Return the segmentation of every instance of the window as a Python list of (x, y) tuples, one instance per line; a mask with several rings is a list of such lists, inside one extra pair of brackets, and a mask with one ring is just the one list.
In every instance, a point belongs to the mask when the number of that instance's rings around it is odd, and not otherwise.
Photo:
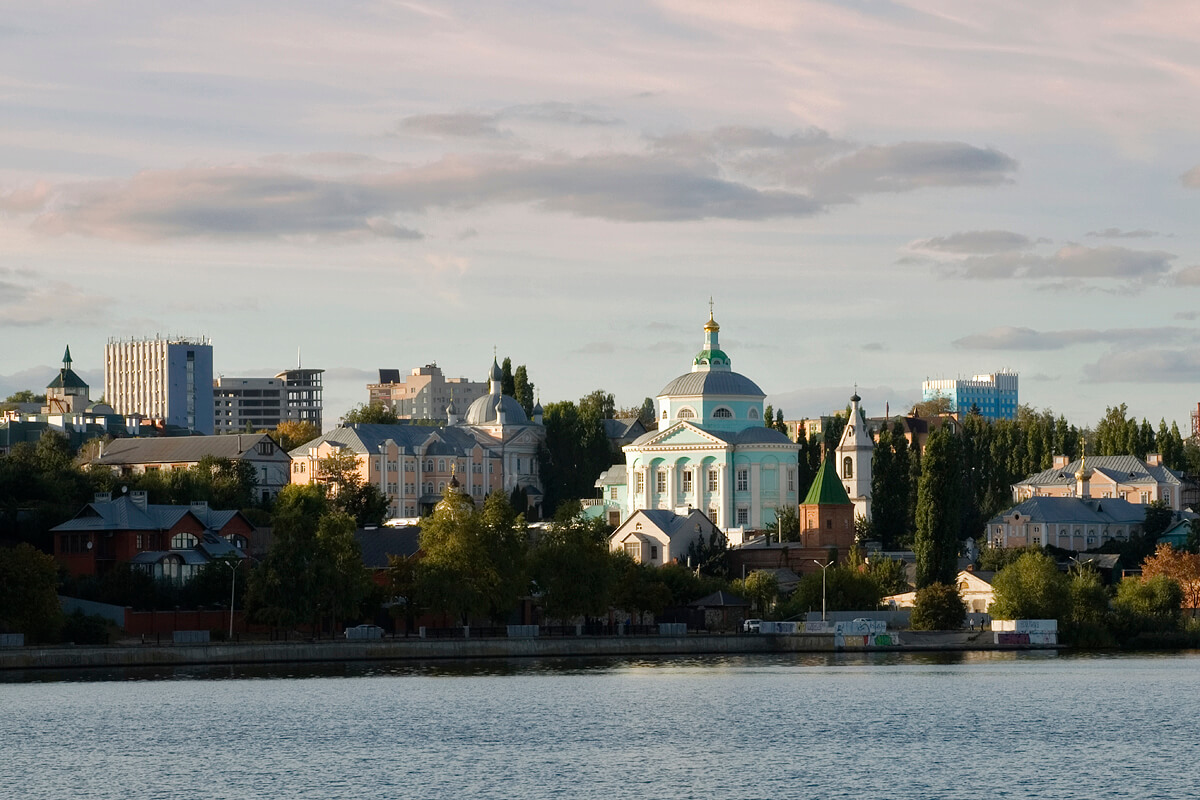
[(688, 419), (695, 418), (696, 415), (693, 409), (685, 407), (679, 410), (677, 414), (677, 419)]
[(658, 558), (658, 545), (650, 545), (650, 559), (655, 562)]
[(640, 495), (644, 493), (644, 474), (640, 471), (635, 474), (635, 494)]
[(438, 472), (443, 473), (446, 471), (446, 463), (445, 459), (438, 459)]
[(482, 496), (482, 487), (479, 485), (475, 485), (472, 490), (474, 495), (477, 497)]
[(731, 410), (725, 407), (721, 407), (716, 409), (713, 413), (713, 418), (732, 418), (733, 414)]
[(171, 542), (171, 549), (177, 550), (194, 548), (197, 544), (197, 537), (191, 533), (180, 533), (173, 536)]
[(713, 492), (717, 491), (718, 483), (718, 470), (714, 468), (710, 468), (708, 471), (708, 491)]
[(833, 528), (833, 522), (832, 518), (826, 520), (826, 526), (829, 530)]
[(714, 506), (709, 508), (709, 511), (708, 515), (710, 520), (716, 525), (718, 521), (718, 508)]
[(410, 461), (404, 461), (404, 471), (409, 472), (415, 472), (415, 466), (414, 462)]
[(796, 476), (796, 472), (795, 468), (788, 468), (787, 473), (787, 492), (795, 492)]
[(433, 472), (433, 467), (434, 463), (432, 459), (428, 459), (425, 461), (424, 470), (427, 472)]
[(738, 508), (736, 511), (736, 524), (740, 526), (744, 526), (748, 524), (749, 520), (749, 513), (747, 508)]
[(760, 415), (756, 408), (752, 408), (749, 410), (748, 417), (751, 419), (758, 419)]
[(1140, 504), (1147, 504), (1149, 501), (1149, 496), (1148, 492), (1140, 492)]
[(438, 485), (438, 493), (441, 494), (445, 492), (446, 484), (444, 481), (440, 481)]
[(614, 501), (618, 499), (618, 487), (612, 486), (609, 490), (609, 499)]
[(667, 490), (667, 473), (664, 471), (660, 471), (656, 473), (656, 492), (663, 495)]
[(640, 542), (633, 541), (635, 542), (626, 542), (624, 545), (624, 549), (627, 555), (635, 561), (640, 561), (641, 555), (641, 547)]
[(847, 455), (843, 460), (843, 479), (853, 479), (853, 458)]
[(693, 471), (690, 469), (685, 469), (682, 478), (682, 487), (684, 494), (693, 492)]
[(749, 490), (749, 470), (746, 468), (739, 468), (736, 472), (736, 491), (744, 492)]

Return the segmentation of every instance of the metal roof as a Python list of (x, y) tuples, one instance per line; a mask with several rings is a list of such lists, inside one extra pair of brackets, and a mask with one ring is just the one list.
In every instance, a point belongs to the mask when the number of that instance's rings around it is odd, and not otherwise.
[(747, 396), (761, 399), (767, 396), (752, 380), (736, 372), (724, 371), (698, 371), (683, 374), (671, 381), (658, 393), (658, 397), (669, 396), (726, 395)]
[(127, 438), (114, 441), (105, 446), (103, 454), (94, 459), (93, 463), (112, 465), (155, 463), (195, 463), (208, 456), (237, 460), (256, 448), (259, 443), (270, 438), (267, 434), (224, 434), (220, 435), (140, 438)]
[[(1104, 475), (1115, 482), (1132, 484), (1141, 483), (1160, 483), (1178, 485), (1183, 483), (1182, 474), (1163, 466), (1152, 466), (1134, 456), (1124, 455), (1120, 456), (1087, 456), (1087, 468)], [(1048, 469), (1020, 481), (1015, 485), (1022, 486), (1072, 485), (1076, 483), (1076, 474), (1081, 466), (1081, 460), (1077, 459), (1064, 466)]]
[(989, 526), (1006, 524), (1006, 518), (1018, 514), (1032, 522), (1058, 524), (1139, 524), (1145, 521), (1145, 506), (1116, 498), (1049, 497), (1039, 496), (1030, 498), (1021, 503), (1002, 512), (988, 521)]

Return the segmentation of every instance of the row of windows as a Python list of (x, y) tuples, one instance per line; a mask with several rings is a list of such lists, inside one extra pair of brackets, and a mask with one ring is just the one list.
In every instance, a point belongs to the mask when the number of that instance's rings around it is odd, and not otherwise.
[[(726, 407), (719, 407), (713, 411), (711, 417), (719, 419), (730, 419), (734, 417), (732, 410)], [(676, 414), (676, 419), (693, 419), (698, 416), (693, 408), (684, 406)], [(751, 408), (748, 413), (748, 418), (753, 419), (759, 419), (759, 413), (756, 409)], [(668, 419), (668, 410), (663, 408), (662, 419)]]
[[(749, 491), (749, 468), (741, 467), (735, 470), (735, 491), (742, 492)], [(667, 473), (664, 469), (655, 473), (655, 492), (662, 495), (667, 492)], [(692, 468), (685, 468), (682, 474), (682, 492), (689, 495), (693, 490), (693, 477), (694, 473)], [(719, 474), (717, 469), (708, 469), (707, 474), (707, 492), (716, 492), (719, 484)], [(794, 468), (787, 468), (787, 491), (794, 492), (796, 487), (796, 474)], [(635, 474), (635, 494), (644, 494), (644, 474), (640, 471)], [(616, 492), (615, 487), (612, 491), (612, 499), (616, 499)]]

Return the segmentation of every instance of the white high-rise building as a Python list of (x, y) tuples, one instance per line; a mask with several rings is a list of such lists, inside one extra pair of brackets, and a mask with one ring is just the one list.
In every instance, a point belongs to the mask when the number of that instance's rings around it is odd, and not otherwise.
[(213, 399), (213, 359), (211, 339), (157, 338), (152, 339), (110, 340), (105, 349), (105, 400), (117, 413), (127, 415), (138, 414), (150, 419), (209, 435), (214, 434)]

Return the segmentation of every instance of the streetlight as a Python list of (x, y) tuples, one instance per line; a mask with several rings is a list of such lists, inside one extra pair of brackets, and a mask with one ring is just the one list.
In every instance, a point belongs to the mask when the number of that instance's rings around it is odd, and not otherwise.
[(826, 621), (826, 570), (833, 562), (830, 560), (823, 564), (821, 562), (814, 559), (813, 562), (822, 568), (822, 621)]
[(227, 559), (224, 563), (231, 568), (231, 594), (229, 624), (229, 640), (232, 641), (233, 637), (233, 622), (234, 604), (236, 581), (236, 574), (237, 568), (241, 565), (241, 561), (237, 559)]

